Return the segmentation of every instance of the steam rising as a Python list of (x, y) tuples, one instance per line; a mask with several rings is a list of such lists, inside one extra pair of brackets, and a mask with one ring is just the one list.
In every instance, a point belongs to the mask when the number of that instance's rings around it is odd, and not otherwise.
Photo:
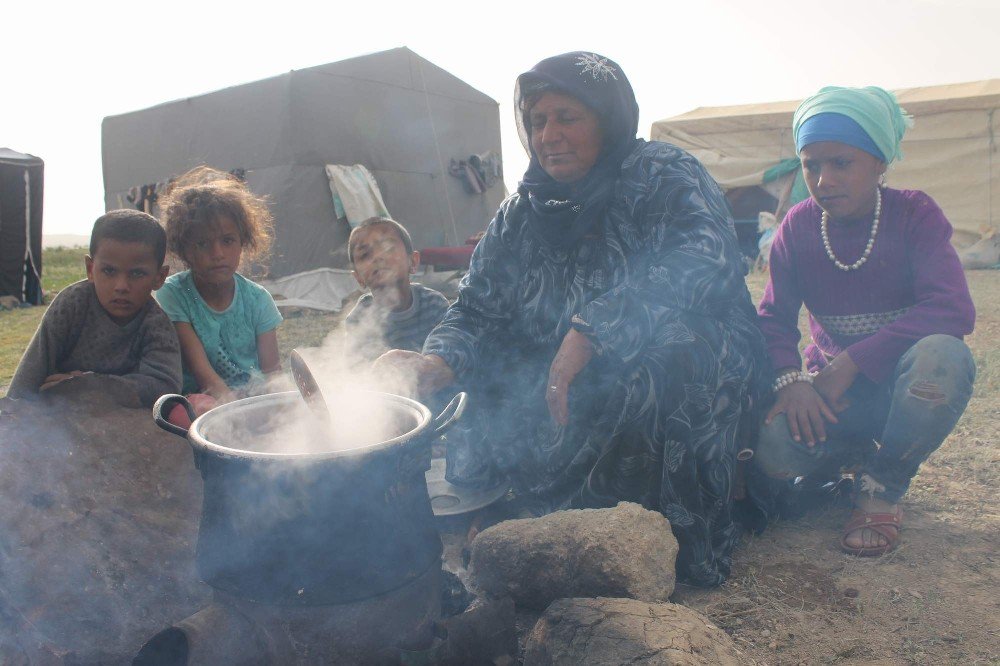
[[(241, 418), (206, 418), (202, 435), (212, 443), (234, 449), (261, 453), (314, 454), (367, 448), (411, 431), (419, 424), (416, 417), (395, 403), (380, 399), (369, 392), (391, 393), (411, 397), (416, 395), (417, 382), (413, 368), (373, 369), (372, 361), (388, 349), (376, 321), (352, 327), (349, 338), (342, 326), (332, 331), (319, 348), (299, 349), (317, 382), (331, 414), (331, 424), (322, 423), (300, 397), (291, 408), (263, 408), (241, 413)], [(285, 380), (271, 390), (294, 390), (294, 382)]]

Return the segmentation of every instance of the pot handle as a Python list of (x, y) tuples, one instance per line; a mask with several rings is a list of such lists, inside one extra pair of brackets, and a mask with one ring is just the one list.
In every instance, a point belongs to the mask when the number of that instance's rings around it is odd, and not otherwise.
[(154, 423), (164, 430), (173, 434), (186, 438), (188, 434), (188, 429), (182, 427), (169, 422), (167, 418), (170, 412), (176, 404), (182, 404), (192, 423), (197, 417), (194, 409), (186, 397), (178, 394), (165, 394), (158, 399), (155, 403), (152, 410)]
[(467, 402), (467, 394), (459, 391), (437, 417), (434, 418), (432, 423), (434, 436), (442, 436), (449, 429), (460, 419), (465, 410)]

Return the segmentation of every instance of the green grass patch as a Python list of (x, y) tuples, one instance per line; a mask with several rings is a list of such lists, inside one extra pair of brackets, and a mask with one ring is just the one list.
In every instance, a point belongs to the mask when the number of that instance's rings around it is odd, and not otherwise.
[[(6, 395), (6, 388), (12, 377), (23, 353), (42, 318), (47, 305), (0, 311), (0, 396)], [(42, 258), (43, 272), (42, 278), (43, 288), (46, 293), (46, 303), (50, 302), (55, 293), (69, 285), (86, 277), (84, 258), (88, 251), (84, 248), (69, 248), (59, 247), (44, 250)]]
[(335, 313), (326, 313), (305, 310), (300, 313), (286, 314), (285, 318), (277, 332), (280, 356), (285, 367), (287, 368), (287, 358), (292, 349), (299, 347), (319, 347), (331, 332), (340, 326), (343, 316), (347, 312)]
[[(44, 250), (42, 255), (43, 273), (42, 277), (43, 287), (46, 293), (59, 291), (69, 285), (86, 277), (84, 258), (89, 250), (85, 248), (72, 248), (58, 247)], [(45, 301), (51, 300), (51, 295)]]
[(0, 395), (6, 395), (6, 387), (13, 375), (22, 355), (37, 327), (46, 306), (40, 306), (0, 312)]

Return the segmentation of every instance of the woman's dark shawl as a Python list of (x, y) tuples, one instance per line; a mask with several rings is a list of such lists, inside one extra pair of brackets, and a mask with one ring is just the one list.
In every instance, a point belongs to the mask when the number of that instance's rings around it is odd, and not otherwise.
[[(572, 52), (545, 59), (517, 78), (515, 93), (515, 111), (520, 138), (530, 156), (530, 164), (518, 187), (518, 193), (531, 204), (531, 229), (551, 246), (572, 247), (585, 235), (592, 232), (603, 218), (623, 161), (637, 147), (638, 107), (630, 82), (616, 63), (595, 53)], [(604, 134), (604, 148), (594, 166), (582, 180), (571, 184), (557, 182), (545, 172), (530, 145), (530, 125), (526, 120), (528, 109), (524, 108), (524, 98), (540, 89), (549, 90), (574, 97), (589, 107), (598, 115)]]

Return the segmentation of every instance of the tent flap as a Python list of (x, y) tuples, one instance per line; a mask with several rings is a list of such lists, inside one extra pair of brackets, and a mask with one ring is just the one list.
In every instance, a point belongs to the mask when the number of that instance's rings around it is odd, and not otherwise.
[(42, 223), (44, 176), (44, 165), (42, 159), (5, 148), (0, 148), (0, 296), (13, 296), (24, 303), (41, 304), (43, 299), (41, 280), (42, 268)]

